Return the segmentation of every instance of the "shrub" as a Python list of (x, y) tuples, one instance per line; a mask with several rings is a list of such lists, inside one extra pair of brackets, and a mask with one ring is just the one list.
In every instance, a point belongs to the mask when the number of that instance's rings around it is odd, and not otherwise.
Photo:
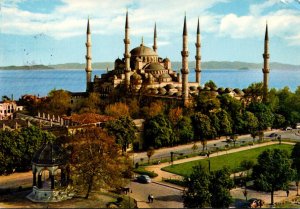
[(185, 186), (185, 185), (183, 181), (182, 180), (174, 179), (163, 179), (163, 181), (173, 184), (180, 186), (186, 187)]
[(138, 168), (133, 170), (134, 172), (142, 175), (147, 175), (151, 178), (157, 177), (158, 175), (158, 174), (152, 171), (148, 171), (143, 168), (145, 167), (140, 167)]

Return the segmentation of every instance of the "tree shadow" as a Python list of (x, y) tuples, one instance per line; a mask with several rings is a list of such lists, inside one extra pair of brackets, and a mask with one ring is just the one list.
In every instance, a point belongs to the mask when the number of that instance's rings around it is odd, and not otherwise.
[(180, 195), (168, 195), (164, 196), (159, 196), (154, 198), (154, 202), (155, 200), (164, 201), (171, 201), (182, 202), (182, 196)]

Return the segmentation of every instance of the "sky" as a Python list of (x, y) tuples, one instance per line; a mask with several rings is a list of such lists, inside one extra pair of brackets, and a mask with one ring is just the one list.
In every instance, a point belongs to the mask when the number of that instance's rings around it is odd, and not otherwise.
[(292, 64), (300, 64), (300, 0), (104, 0), (0, 0), (0, 66), (17, 65), (76, 63), (85, 63), (86, 24), (89, 16), (92, 35), (92, 62), (112, 62), (118, 57), (122, 58), (124, 51), (124, 30), (126, 9), (128, 10), (130, 31), (131, 49), (138, 46), (143, 36), (145, 46), (153, 47), (153, 29), (156, 21), (158, 38), (158, 53), (160, 57), (167, 57), (174, 61), (181, 61), (183, 19), (186, 13), (187, 20), (189, 49), (189, 61), (195, 60), (195, 47), (197, 23), (198, 17), (200, 21), (202, 61), (237, 61), (262, 63), (263, 45), (266, 21), (268, 23), (270, 43), (270, 61)]

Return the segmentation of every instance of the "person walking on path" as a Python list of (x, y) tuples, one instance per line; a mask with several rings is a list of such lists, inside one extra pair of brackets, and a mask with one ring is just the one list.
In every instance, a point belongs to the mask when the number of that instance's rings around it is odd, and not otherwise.
[(154, 197), (151, 193), (150, 196), (151, 203), (153, 203)]
[(286, 190), (287, 197), (289, 197), (289, 190)]

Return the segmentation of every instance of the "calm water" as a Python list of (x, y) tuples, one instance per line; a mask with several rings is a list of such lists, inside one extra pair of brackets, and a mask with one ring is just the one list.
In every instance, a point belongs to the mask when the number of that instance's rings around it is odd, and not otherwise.
[[(55, 88), (58, 89), (63, 89), (76, 92), (85, 91), (86, 86), (85, 83), (85, 70), (75, 70), (69, 69), (71, 70), (0, 70), (0, 96), (6, 95), (11, 97), (12, 93), (15, 99), (16, 99), (25, 94), (32, 94), (44, 96), (51, 90)], [(218, 87), (245, 88), (254, 82), (261, 82), (263, 77), (261, 70), (237, 70), (220, 69), (216, 70), (202, 70), (202, 84), (210, 80), (214, 81)], [(270, 87), (281, 88), (288, 86), (292, 91), (296, 90), (297, 86), (300, 86), (300, 69), (298, 70), (273, 70), (270, 74)], [(190, 69), (189, 81), (195, 81), (195, 76), (194, 71)], [(99, 75), (106, 71), (102, 70), (94, 70), (93, 75)]]

